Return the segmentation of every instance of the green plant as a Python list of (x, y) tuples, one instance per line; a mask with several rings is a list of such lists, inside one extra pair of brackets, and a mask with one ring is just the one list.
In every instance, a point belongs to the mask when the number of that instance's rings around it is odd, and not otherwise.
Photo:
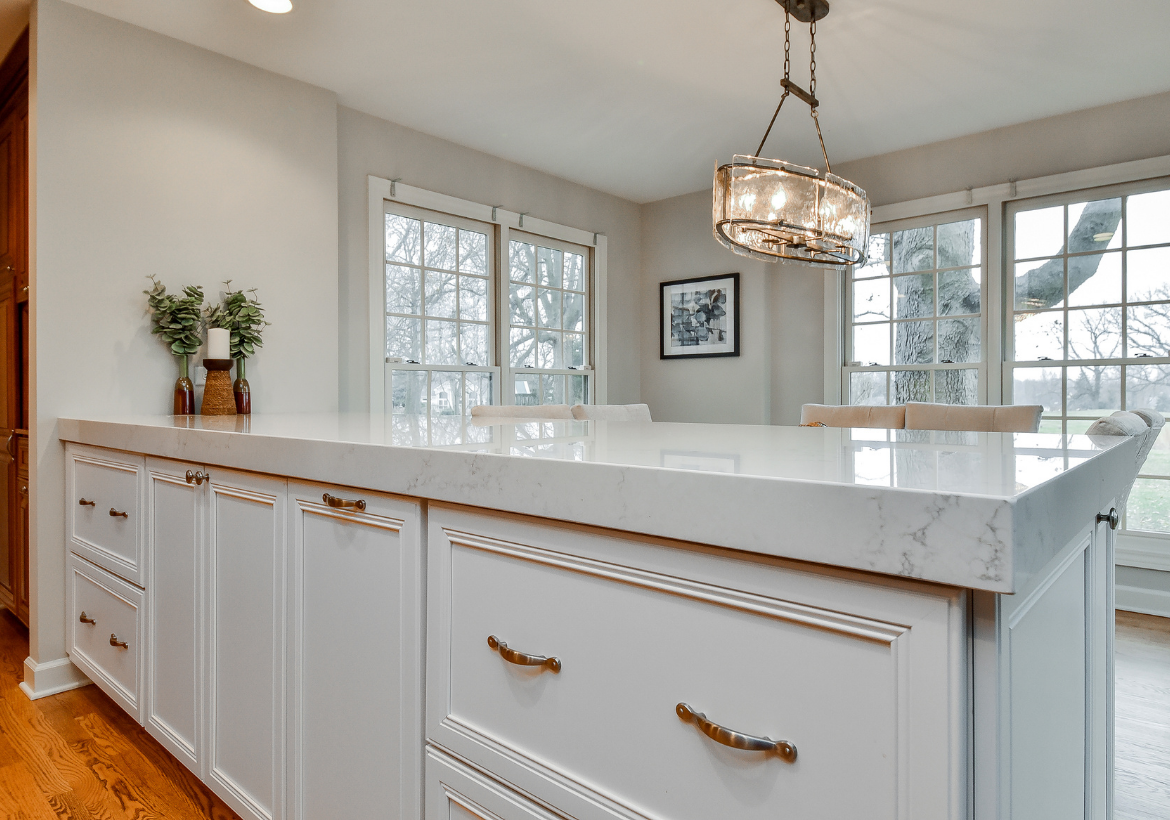
[(230, 354), (232, 358), (240, 360), (253, 356), (256, 348), (261, 347), (263, 328), (271, 323), (264, 319), (263, 309), (256, 297), (256, 288), (246, 292), (239, 290), (234, 291), (230, 289), (231, 280), (224, 281), (225, 291), (221, 304), (207, 308), (206, 319), (208, 327), (229, 329), (231, 333), (230, 338)]
[(194, 286), (184, 287), (183, 296), (169, 295), (165, 287), (155, 276), (150, 276), (154, 288), (143, 292), (148, 296), (148, 304), (153, 320), (152, 333), (160, 336), (174, 355), (186, 357), (197, 352), (202, 344), (199, 332), (202, 319), (201, 313), (205, 297), (201, 288)]

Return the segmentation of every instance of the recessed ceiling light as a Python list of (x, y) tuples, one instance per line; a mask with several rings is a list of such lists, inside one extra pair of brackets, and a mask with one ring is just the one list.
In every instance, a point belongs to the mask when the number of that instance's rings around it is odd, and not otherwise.
[(292, 4), (291, 0), (249, 0), (250, 3), (257, 8), (270, 13), (279, 14), (287, 13), (292, 10)]

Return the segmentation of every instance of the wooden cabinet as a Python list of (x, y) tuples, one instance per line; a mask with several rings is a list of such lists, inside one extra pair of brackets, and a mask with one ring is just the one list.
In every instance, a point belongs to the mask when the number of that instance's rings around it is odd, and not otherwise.
[(293, 756), (290, 769), (290, 816), (296, 820), (332, 817), (420, 817), (423, 739), (421, 698), (422, 662), (422, 560), (419, 504), (353, 489), (292, 483), (289, 488), (291, 549), (292, 657), (291, 663)]
[(29, 279), (28, 274), (28, 32), (23, 33), (0, 66), (0, 438), (8, 447), (0, 457), (5, 462), (0, 468), (0, 605), (8, 605), (23, 622), (28, 623), (28, 475), (26, 462), (22, 477), (16, 463), (16, 432), (28, 430)]

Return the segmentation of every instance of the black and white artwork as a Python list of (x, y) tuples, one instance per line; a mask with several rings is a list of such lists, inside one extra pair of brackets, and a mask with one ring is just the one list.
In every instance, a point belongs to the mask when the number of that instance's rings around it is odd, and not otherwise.
[(739, 273), (685, 280), (679, 280), (661, 283), (661, 358), (697, 358), (739, 355)]

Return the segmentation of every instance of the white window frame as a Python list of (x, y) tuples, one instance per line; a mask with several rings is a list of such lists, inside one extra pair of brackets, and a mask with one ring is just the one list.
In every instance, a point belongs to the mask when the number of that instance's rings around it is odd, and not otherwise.
[[(501, 255), (506, 267), (500, 274), (499, 281), (501, 289), (498, 304), (499, 343), (502, 393), (500, 401), (505, 404), (515, 404), (515, 377), (522, 374), (560, 376), (589, 376), (588, 382), (595, 382), (596, 376), (591, 372), (566, 368), (512, 367), (511, 362), (510, 336), (511, 320), (509, 288), (511, 284), (509, 248), (505, 248)], [(591, 255), (590, 248), (558, 238), (537, 235), (526, 229), (510, 230), (510, 241), (518, 241), (567, 253), (579, 253), (583, 251), (586, 259), (586, 283), (585, 287), (586, 313), (583, 332), (586, 339), (585, 364), (589, 366), (592, 356), (590, 352), (594, 339), (594, 300), (592, 273), (588, 260)], [(601, 403), (591, 397), (595, 392), (591, 383), (587, 389), (588, 403)], [(539, 286), (533, 283), (534, 290)], [(569, 392), (566, 384), (566, 397)]]
[[(982, 264), (980, 333), (981, 332), (981, 358), (979, 362), (915, 364), (891, 364), (887, 366), (867, 366), (851, 363), (853, 346), (852, 291), (853, 274), (851, 268), (846, 271), (844, 302), (845, 310), (842, 317), (844, 335), (843, 344), (844, 360), (840, 368), (839, 391), (843, 399), (840, 403), (848, 403), (850, 374), (856, 372), (885, 372), (892, 375), (896, 371), (978, 370), (978, 403), (987, 403), (989, 374), (987, 357), (989, 324), (987, 304), (989, 285), (987, 251), (988, 250), (986, 207), (975, 207), (948, 212), (873, 224), (870, 234), (890, 233), (924, 227), (929, 227), (974, 219), (982, 220), (980, 243)], [(885, 277), (893, 280), (897, 276), (891, 273)], [(895, 306), (891, 301), (891, 318)], [(931, 317), (939, 320), (948, 317)]]
[[(870, 220), (877, 226), (908, 220), (929, 219), (953, 211), (982, 206), (986, 207), (985, 314), (984, 356), (987, 368), (986, 404), (1010, 404), (1012, 395), (1011, 368), (1006, 366), (1005, 345), (1008, 300), (1013, 292), (1007, 279), (1006, 218), (1009, 203), (1052, 196), (1069, 196), (1083, 191), (1096, 199), (1096, 190), (1170, 177), (1170, 156), (1163, 156), (1024, 180), (1020, 180), (875, 207)], [(849, 396), (842, 389), (847, 358), (852, 354), (844, 345), (851, 317), (846, 290), (852, 277), (849, 271), (826, 271), (825, 286), (825, 401), (842, 404)], [(1170, 571), (1170, 536), (1118, 530), (1116, 544), (1118, 565)]]
[[(501, 208), (477, 203), (369, 175), (368, 179), (369, 299), (369, 357), (370, 413), (376, 417), (389, 412), (386, 395), (390, 366), (385, 360), (385, 205), (387, 201), (433, 212), (439, 222), (445, 216), (472, 220), (494, 228), (491, 284), (493, 305), (502, 303), (500, 287), (508, 272), (507, 248), (513, 231), (588, 248), (587, 270), (591, 286), (589, 293), (589, 349), (587, 356), (592, 365), (590, 399), (599, 405), (607, 402), (607, 326), (606, 317), (607, 239), (605, 235), (558, 224)], [(499, 385), (492, 388), (497, 400), (510, 404), (511, 389), (502, 389), (510, 377), (507, 346), (500, 346), (508, 328), (502, 325), (498, 306), (495, 318), (495, 333), (490, 334), (494, 347), (489, 353), (495, 366), (478, 368), (393, 364), (394, 369), (455, 370), (487, 369), (497, 373)]]

